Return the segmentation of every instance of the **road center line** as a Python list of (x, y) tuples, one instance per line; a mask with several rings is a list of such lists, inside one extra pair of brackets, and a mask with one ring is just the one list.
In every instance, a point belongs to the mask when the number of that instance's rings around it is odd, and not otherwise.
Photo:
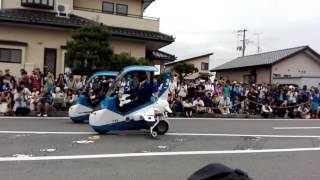
[(253, 150), (234, 150), (212, 151), (193, 151), (171, 152), (163, 152), (141, 153), (136, 153), (114, 154), (108, 154), (86, 155), (81, 155), (59, 156), (48, 156), (30, 157), (26, 156), (18, 157), (2, 157), (0, 158), (0, 162), (4, 162), (27, 161), (39, 161), (58, 160), (62, 160), (89, 159), (112, 158), (138, 157), (143, 157), (166, 156), (174, 156), (197, 155), (208, 155), (231, 154), (239, 154), (262, 153), (272, 153), (291, 152), (295, 152), (316, 151), (320, 151), (320, 148), (294, 148), (290, 149), (275, 149)]
[[(215, 134), (195, 133), (167, 133), (166, 136), (198, 136), (217, 137), (257, 137), (276, 138), (320, 138), (320, 135), (269, 135), (249, 134)], [(98, 133), (94, 132), (46, 132), (28, 131), (0, 131), (0, 134), (28, 134), (47, 135), (95, 135)], [(137, 133), (131, 132), (133, 133), (127, 133), (125, 134), (129, 136), (132, 135), (148, 135), (148, 133)], [(110, 135), (118, 135), (115, 133), (110, 133)]]
[(94, 132), (45, 132), (29, 131), (0, 131), (0, 134), (30, 134), (47, 135), (94, 135), (98, 133)]
[(165, 135), (174, 136), (204, 136), (227, 137), (258, 137), (275, 138), (320, 138), (320, 135), (266, 135), (248, 134), (204, 134), (186, 133), (169, 133)]
[(320, 129), (320, 127), (273, 127), (273, 129), (278, 130), (292, 130), (307, 129)]

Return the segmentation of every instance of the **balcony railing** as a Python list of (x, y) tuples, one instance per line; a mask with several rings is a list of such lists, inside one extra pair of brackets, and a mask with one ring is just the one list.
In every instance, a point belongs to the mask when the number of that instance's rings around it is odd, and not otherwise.
[(123, 16), (133, 18), (143, 19), (147, 20), (158, 21), (161, 19), (159, 18), (151, 17), (139, 15), (129, 14), (123, 15), (125, 14), (121, 15), (123, 14), (117, 14), (116, 12), (112, 13), (108, 12), (105, 12), (102, 10), (89, 8), (81, 7), (74, 6), (73, 9), (75, 10), (91, 12), (97, 13), (110, 14), (110, 15)]

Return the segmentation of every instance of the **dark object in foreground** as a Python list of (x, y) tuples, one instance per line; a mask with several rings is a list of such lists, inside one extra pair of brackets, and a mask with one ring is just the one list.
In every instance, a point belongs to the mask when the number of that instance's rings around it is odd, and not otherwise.
[(224, 165), (220, 164), (210, 164), (202, 168), (196, 172), (190, 177), (189, 176), (188, 180), (252, 180), (246, 173), (238, 169), (232, 169)]

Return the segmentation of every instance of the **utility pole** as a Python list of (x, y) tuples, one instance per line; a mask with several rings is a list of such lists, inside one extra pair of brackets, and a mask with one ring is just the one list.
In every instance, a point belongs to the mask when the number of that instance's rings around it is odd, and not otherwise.
[(242, 47), (239, 47), (238, 50), (242, 50), (242, 56), (245, 56), (246, 46), (247, 41), (246, 36), (246, 32), (249, 30), (245, 29), (242, 29), (244, 30), (238, 30), (237, 33), (242, 33), (243, 34)]
[(258, 33), (253, 34), (257, 36), (257, 54), (260, 54), (261, 50), (260, 37), (263, 33), (261, 32), (259, 33)]

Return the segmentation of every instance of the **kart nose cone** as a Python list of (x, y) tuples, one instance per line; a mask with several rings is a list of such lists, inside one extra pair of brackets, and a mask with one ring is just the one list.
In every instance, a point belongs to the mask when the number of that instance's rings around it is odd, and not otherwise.
[(97, 114), (98, 113), (94, 112), (90, 114), (89, 119), (89, 123), (91, 126), (95, 126), (97, 123), (95, 122), (99, 121), (97, 119)]

